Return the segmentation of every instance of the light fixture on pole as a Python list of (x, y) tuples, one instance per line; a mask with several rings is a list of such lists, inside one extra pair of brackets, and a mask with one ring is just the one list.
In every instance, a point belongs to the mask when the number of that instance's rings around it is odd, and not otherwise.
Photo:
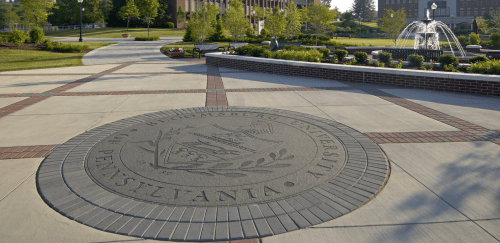
[(80, 8), (79, 6), (80, 12), (80, 35), (79, 42), (80, 42), (84, 41), (82, 39), (82, 4), (83, 0), (77, 0), (80, 4)]
[(433, 19), (435, 19), (435, 11), (437, 7), (436, 3), (433, 3), (431, 6), (432, 11), (433, 9)]

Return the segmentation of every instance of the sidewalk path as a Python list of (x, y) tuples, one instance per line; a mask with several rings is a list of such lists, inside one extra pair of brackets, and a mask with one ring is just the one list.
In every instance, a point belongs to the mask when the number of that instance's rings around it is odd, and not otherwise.
[[(124, 41), (96, 52), (91, 56), (92, 66), (0, 72), (0, 242), (92, 242), (147, 241), (143, 239), (109, 233), (91, 228), (95, 224), (112, 225), (115, 219), (88, 219), (89, 227), (61, 215), (48, 206), (38, 194), (35, 182), (36, 172), (43, 159), (58, 146), (81, 133), (105, 124), (121, 119), (162, 110), (209, 106), (246, 106), (276, 108), (300, 112), (337, 121), (358, 130), (381, 147), (391, 163), (391, 174), (386, 186), (376, 197), (358, 209), (337, 219), (283, 234), (244, 241), (248, 243), (336, 242), (500, 242), (500, 98), (400, 88), (396, 87), (277, 75), (205, 66), (200, 59), (187, 58), (183, 61), (166, 58), (154, 49), (172, 39), (147, 44)], [(145, 221), (135, 228), (137, 234), (153, 228)], [(279, 221), (262, 221), (261, 227), (282, 227)]]
[[(85, 55), (82, 59), (83, 65), (91, 65), (115, 63), (140, 62), (154, 61), (170, 59), (160, 52), (160, 48), (164, 45), (182, 40), (182, 37), (161, 37), (159, 41), (153, 41), (149, 42), (141, 41), (134, 41), (134, 38), (83, 38), (84, 41), (97, 41), (118, 42), (118, 43), (94, 50)], [(70, 37), (63, 39), (56, 39), (56, 41), (63, 42), (78, 41), (79, 37)]]

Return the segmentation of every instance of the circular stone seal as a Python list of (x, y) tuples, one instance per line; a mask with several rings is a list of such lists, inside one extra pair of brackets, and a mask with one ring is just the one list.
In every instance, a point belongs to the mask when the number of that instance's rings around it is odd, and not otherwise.
[(256, 204), (290, 197), (307, 191), (331, 180), (343, 169), (346, 163), (346, 149), (342, 142), (328, 130), (313, 123), (296, 118), (256, 112), (241, 112), (225, 111), (185, 114), (155, 119), (120, 130), (101, 140), (90, 152), (85, 161), (85, 167), (90, 177), (98, 184), (110, 191), (135, 199), (167, 205), (190, 206), (211, 206)]
[(47, 204), (63, 215), (91, 227), (109, 232), (145, 238), (180, 241), (222, 241), (261, 237), (283, 233), (328, 221), (348, 213), (371, 200), (383, 188), (389, 173), (388, 161), (378, 145), (356, 130), (334, 121), (296, 112), (275, 109), (246, 107), (201, 107), (165, 111), (136, 116), (107, 124), (76, 136), (54, 150), (42, 163), (37, 173), (38, 191)]

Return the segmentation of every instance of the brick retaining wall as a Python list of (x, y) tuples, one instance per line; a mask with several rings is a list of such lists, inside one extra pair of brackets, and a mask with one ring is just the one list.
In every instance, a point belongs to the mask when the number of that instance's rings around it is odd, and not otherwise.
[(400, 87), (453, 92), (500, 96), (500, 76), (494, 75), (466, 74), (413, 70), (409, 70), (382, 68), (355, 66), (339, 65), (315, 63), (259, 58), (243, 56), (228, 55), (217, 53), (211, 53), (206, 55), (206, 61), (207, 65), (246, 70), (286, 75), (310, 77), (343, 81), (393, 85)]

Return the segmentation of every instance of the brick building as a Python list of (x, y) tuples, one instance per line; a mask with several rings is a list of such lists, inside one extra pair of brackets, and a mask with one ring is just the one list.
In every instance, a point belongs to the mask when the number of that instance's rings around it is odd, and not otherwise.
[[(229, 0), (170, 0), (168, 3), (173, 11), (172, 15), (174, 18), (178, 10), (178, 6), (182, 6), (183, 10), (188, 14), (196, 9), (203, 4), (209, 2), (221, 8), (221, 15), (224, 14), (225, 10), (229, 5)], [(252, 6), (255, 4), (265, 8), (278, 6), (283, 9), (285, 5), (290, 2), (295, 2), (299, 8), (313, 2), (320, 3), (320, 0), (241, 0), (244, 4), (245, 8), (245, 13), (249, 19), (253, 23), (254, 21), (252, 17)], [(171, 20), (176, 23), (175, 19)], [(177, 26), (178, 28), (183, 26)]]
[(404, 7), (407, 17), (407, 22), (409, 23), (416, 20), (425, 18), (426, 9), (429, 9), (431, 18), (433, 17), (433, 12), (430, 6), (434, 3), (438, 6), (434, 13), (435, 19), (446, 23), (453, 28), (462, 23), (472, 24), (474, 17), (484, 16), (484, 14), (494, 11), (500, 11), (500, 0), (378, 0), (378, 18), (384, 17), (385, 9), (392, 9), (396, 11)]

